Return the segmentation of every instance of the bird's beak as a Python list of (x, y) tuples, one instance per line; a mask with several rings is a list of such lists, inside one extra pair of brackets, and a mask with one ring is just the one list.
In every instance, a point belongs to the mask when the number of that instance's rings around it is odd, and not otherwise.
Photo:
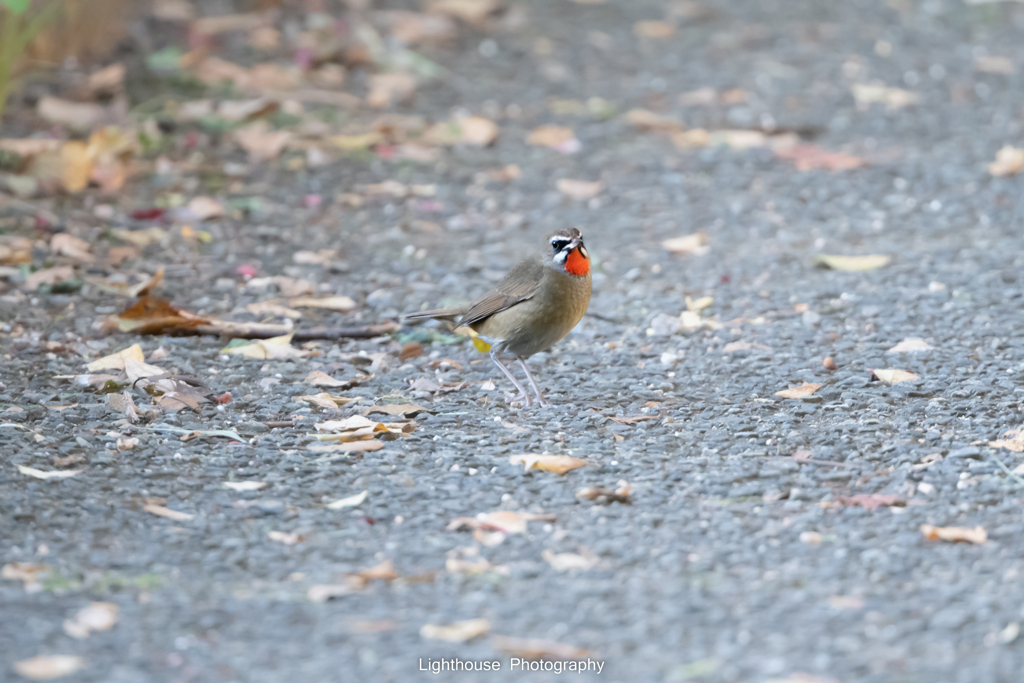
[(566, 248), (566, 253), (570, 253), (579, 247), (583, 245), (582, 239), (578, 238), (573, 238), (570, 242)]

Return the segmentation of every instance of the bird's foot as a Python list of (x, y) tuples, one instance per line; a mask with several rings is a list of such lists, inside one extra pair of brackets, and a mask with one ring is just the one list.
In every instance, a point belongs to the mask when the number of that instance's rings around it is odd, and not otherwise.
[(513, 407), (530, 407), (532, 404), (532, 400), (528, 393), (524, 391), (517, 395), (506, 394), (505, 399), (506, 403)]

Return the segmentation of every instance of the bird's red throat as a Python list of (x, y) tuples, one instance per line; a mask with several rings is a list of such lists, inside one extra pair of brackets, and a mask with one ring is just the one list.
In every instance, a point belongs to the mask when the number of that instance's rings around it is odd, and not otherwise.
[(576, 276), (584, 276), (588, 274), (589, 270), (589, 262), (587, 258), (582, 255), (578, 249), (575, 249), (568, 254), (565, 263), (565, 270), (569, 273)]

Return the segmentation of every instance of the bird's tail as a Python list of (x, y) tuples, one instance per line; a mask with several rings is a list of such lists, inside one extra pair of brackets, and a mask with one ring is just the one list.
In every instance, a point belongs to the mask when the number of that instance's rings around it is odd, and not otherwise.
[(428, 319), (434, 319), (447, 322), (452, 325), (464, 314), (463, 308), (441, 308), (424, 311), (409, 313), (404, 316), (407, 321), (412, 321)]

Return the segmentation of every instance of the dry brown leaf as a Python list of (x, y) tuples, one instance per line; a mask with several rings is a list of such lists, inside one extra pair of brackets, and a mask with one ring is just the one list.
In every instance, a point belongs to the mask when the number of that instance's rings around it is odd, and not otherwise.
[(374, 406), (363, 409), (363, 414), (382, 413), (394, 416), (409, 417), (414, 417), (422, 412), (433, 412), (432, 409), (420, 405), (412, 404), (389, 404), (387, 405)]
[(906, 371), (895, 369), (869, 369), (873, 376), (886, 383), (891, 385), (907, 381), (914, 381), (920, 379), (917, 375)]
[(905, 107), (918, 101), (917, 95), (903, 89), (874, 84), (853, 84), (852, 93), (859, 109), (868, 109), (871, 104), (878, 103), (885, 104), (887, 109), (892, 110)]
[(1016, 452), (1024, 452), (1024, 428), (1018, 428), (1006, 431), (1002, 436), (1010, 438), (1006, 439), (997, 440), (986, 443), (989, 447), (1004, 448)]
[(133, 305), (118, 316), (112, 316), (105, 321), (105, 326), (114, 327), (123, 332), (132, 331), (141, 334), (167, 334), (184, 332), (209, 323), (209, 320), (173, 306), (167, 301), (161, 298), (149, 295), (145, 295)]
[(176, 521), (187, 521), (192, 520), (196, 515), (174, 510), (155, 504), (148, 504), (143, 506), (143, 510), (155, 515), (167, 518)]
[(58, 233), (51, 238), (50, 247), (51, 251), (56, 255), (62, 255), (71, 258), (80, 263), (94, 263), (95, 257), (90, 253), (91, 245), (84, 240), (65, 233)]
[(115, 445), (117, 452), (131, 450), (140, 443), (140, 439), (136, 437), (132, 437), (128, 438), (117, 438)]
[(1004, 56), (986, 55), (979, 55), (974, 58), (974, 67), (976, 71), (987, 73), (991, 73), (1005, 75), (1013, 75), (1015, 71), (1014, 65), (1012, 60)]
[(511, 455), (509, 461), (513, 465), (523, 464), (525, 470), (538, 469), (553, 472), (562, 475), (571, 470), (583, 467), (589, 464), (584, 460), (569, 456), (527, 454)]
[(431, 14), (443, 15), (458, 19), (481, 29), (489, 17), (501, 10), (504, 4), (503, 0), (430, 0), (426, 5), (426, 11)]
[(615, 490), (605, 487), (586, 487), (579, 490), (575, 495), (577, 498), (594, 501), (599, 503), (606, 504), (613, 502), (618, 502), (626, 504), (630, 503), (630, 499), (632, 492), (632, 487), (626, 480), (618, 480)]
[(351, 312), (357, 308), (356, 302), (348, 296), (332, 296), (323, 298), (301, 297), (296, 297), (288, 300), (288, 305), (295, 308), (317, 308), (344, 313)]
[(355, 574), (366, 582), (373, 579), (390, 580), (397, 579), (399, 575), (394, 568), (393, 560), (389, 559), (373, 567), (361, 570)]
[(295, 400), (307, 402), (329, 410), (333, 410), (341, 406), (360, 401), (361, 397), (350, 398), (346, 397), (333, 395), (326, 392), (321, 392), (313, 395), (296, 396)]
[(19, 661), (13, 663), (13, 668), (15, 672), (24, 677), (34, 681), (47, 681), (69, 675), (84, 668), (86, 664), (84, 657), (72, 655), (41, 655), (32, 658)]
[(575, 569), (589, 569), (593, 567), (598, 563), (598, 559), (591, 554), (583, 555), (572, 553), (563, 553), (557, 554), (547, 549), (542, 552), (542, 557), (557, 571), (562, 572)]
[(631, 109), (626, 114), (626, 120), (631, 124), (644, 130), (671, 133), (679, 132), (683, 131), (685, 127), (678, 119), (642, 109)]
[(371, 74), (368, 79), (369, 91), (367, 95), (367, 105), (376, 108), (382, 108), (390, 106), (394, 103), (404, 102), (412, 98), (416, 91), (418, 81), (414, 75), (406, 73)]
[(840, 152), (831, 152), (809, 144), (800, 144), (790, 147), (775, 150), (776, 156), (793, 162), (797, 170), (804, 171), (819, 169), (824, 169), (832, 171), (847, 170), (863, 167), (867, 164), (861, 158)]
[(552, 125), (543, 125), (529, 132), (526, 138), (527, 145), (546, 146), (566, 154), (573, 153), (579, 150), (581, 145), (574, 132), (571, 128)]
[(853, 272), (872, 270), (884, 267), (892, 261), (891, 256), (885, 255), (846, 256), (836, 255), (819, 255), (814, 258), (814, 263), (835, 270)]
[(845, 497), (840, 497), (839, 501), (842, 505), (856, 507), (860, 507), (870, 510), (874, 510), (880, 507), (904, 506), (906, 502), (897, 495), (885, 494), (856, 494), (856, 495)]
[(186, 206), (186, 212), (198, 221), (204, 221), (212, 218), (224, 216), (226, 212), (222, 204), (211, 198), (203, 196), (199, 196), (192, 199)]
[(783, 398), (792, 399), (802, 399), (810, 396), (823, 385), (819, 384), (805, 383), (798, 386), (776, 392), (775, 395)]
[(446, 626), (427, 624), (420, 628), (420, 634), (424, 639), (441, 640), (449, 642), (462, 643), (484, 634), (490, 630), (490, 623), (484, 619), (471, 619), (473, 620), (458, 621)]
[(1024, 169), (1024, 148), (1016, 148), (1009, 145), (1004, 145), (997, 153), (995, 161), (989, 164), (988, 169), (991, 175), (998, 176), (1014, 175)]
[(219, 353), (238, 355), (252, 359), (302, 358), (309, 355), (309, 351), (291, 346), (291, 341), (295, 333), (291, 333), (281, 336), (257, 340), (247, 344), (222, 348)]
[(675, 28), (673, 25), (663, 21), (639, 21), (634, 24), (633, 29), (634, 35), (640, 38), (647, 38), (664, 40), (673, 36), (675, 32)]
[(142, 363), (144, 360), (144, 354), (140, 345), (136, 343), (131, 346), (120, 351), (101, 358), (87, 364), (86, 368), (90, 372), (95, 372), (109, 369), (124, 370), (126, 360), (132, 359)]
[(907, 338), (888, 350), (887, 353), (912, 353), (933, 350), (933, 347), (921, 338)]
[(973, 528), (961, 527), (938, 527), (930, 525), (922, 525), (920, 529), (925, 538), (929, 540), (941, 540), (958, 542), (965, 542), (977, 544), (984, 544), (987, 540), (987, 532), (983, 527), (977, 526)]
[(63, 624), (64, 631), (70, 636), (77, 639), (83, 639), (89, 637), (92, 632), (105, 631), (109, 630), (117, 623), (119, 615), (119, 609), (117, 605), (107, 602), (92, 602), (87, 606), (81, 609), (70, 619), (65, 620)]
[(572, 199), (581, 200), (587, 200), (596, 196), (601, 192), (603, 185), (601, 181), (588, 181), (575, 179), (561, 178), (556, 181), (556, 186), (559, 191)]
[(291, 131), (283, 130), (274, 130), (266, 120), (261, 119), (235, 131), (233, 135), (235, 142), (247, 152), (251, 163), (256, 163), (277, 158), (292, 140), (294, 135)]
[(621, 424), (625, 424), (629, 425), (644, 421), (660, 419), (658, 415), (638, 415), (640, 416), (620, 417), (615, 416), (609, 417), (610, 420)]
[(529, 660), (550, 659), (581, 659), (595, 656), (594, 653), (577, 647), (549, 640), (520, 638), (501, 636), (493, 636), (490, 641), (493, 647), (509, 654)]
[(701, 233), (695, 233), (689, 235), (668, 239), (662, 242), (662, 247), (672, 253), (679, 255), (689, 255), (700, 256), (710, 252), (710, 240), (707, 234)]
[(115, 94), (123, 90), (126, 68), (123, 63), (114, 63), (93, 73), (88, 77), (87, 84), (90, 91), (94, 96), (99, 95), (108, 95)]
[(26, 289), (33, 291), (43, 284), (53, 285), (74, 279), (75, 275), (73, 266), (57, 266), (37, 271), (31, 274), (25, 279), (24, 284)]

